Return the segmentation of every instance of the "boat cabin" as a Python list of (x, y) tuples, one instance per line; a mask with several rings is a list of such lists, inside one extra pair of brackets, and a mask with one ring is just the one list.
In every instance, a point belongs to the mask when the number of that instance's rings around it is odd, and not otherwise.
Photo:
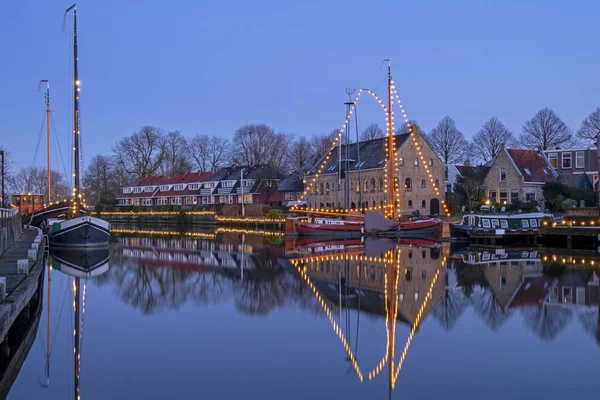
[(529, 214), (493, 214), (477, 215), (479, 214), (466, 215), (463, 217), (462, 224), (473, 227), (475, 229), (517, 229), (521, 230), (538, 229), (542, 224), (542, 220), (546, 215), (539, 213), (531, 213)]
[(24, 214), (28, 214), (33, 211), (37, 211), (44, 208), (43, 200), (44, 202), (44, 195), (40, 194), (33, 194), (29, 193), (27, 194), (14, 194), (12, 197), (12, 204), (19, 209), (19, 213)]

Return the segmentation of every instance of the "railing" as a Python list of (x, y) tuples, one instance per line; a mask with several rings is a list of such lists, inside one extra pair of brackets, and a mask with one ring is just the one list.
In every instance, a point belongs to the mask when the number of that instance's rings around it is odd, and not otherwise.
[(212, 188), (202, 188), (204, 189), (200, 189), (200, 195), (210, 195), (212, 194), (214, 189)]
[(232, 190), (232, 188), (219, 188), (218, 190), (218, 194), (231, 194)]
[(18, 208), (9, 208), (11, 209), (0, 208), (0, 218), (10, 218), (16, 216), (18, 213)]

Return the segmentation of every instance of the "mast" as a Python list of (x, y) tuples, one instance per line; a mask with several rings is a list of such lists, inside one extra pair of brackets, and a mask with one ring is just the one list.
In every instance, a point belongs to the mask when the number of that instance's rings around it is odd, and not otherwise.
[(74, 400), (80, 400), (79, 391), (79, 373), (80, 351), (80, 278), (76, 277), (74, 280), (74, 311), (75, 316), (74, 337)]
[(47, 140), (47, 193), (46, 202), (50, 204), (51, 198), (51, 137), (50, 120), (51, 116), (50, 101), (50, 97), (49, 80), (41, 80), (40, 83), (46, 83), (45, 103), (46, 107), (45, 112), (46, 110)]
[(74, 168), (74, 201), (73, 212), (74, 216), (78, 215), (80, 207), (80, 177), (79, 138), (79, 89), (80, 82), (78, 78), (78, 53), (77, 32), (76, 9), (76, 4), (74, 4), (66, 10), (65, 14), (72, 10), (73, 10), (74, 31), (73, 32), (73, 48), (74, 70), (73, 80), (74, 98), (73, 132)]
[(389, 205), (388, 218), (394, 218), (395, 212), (395, 203), (394, 168), (394, 164), (393, 162), (395, 149), (393, 147), (394, 142), (393, 131), (393, 117), (392, 86), (391, 67), (388, 59), (383, 61), (388, 61), (388, 108), (387, 106), (388, 120), (388, 169), (389, 180), (388, 184), (389, 192)]

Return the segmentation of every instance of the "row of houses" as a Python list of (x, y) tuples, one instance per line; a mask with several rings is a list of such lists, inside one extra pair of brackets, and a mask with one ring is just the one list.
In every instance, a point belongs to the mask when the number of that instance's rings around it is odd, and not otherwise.
[(281, 205), (281, 193), (277, 189), (281, 181), (268, 165), (249, 165), (243, 166), (233, 165), (214, 172), (187, 172), (170, 178), (165, 176), (154, 176), (139, 178), (123, 189), (121, 194), (117, 199), (117, 206), (140, 206), (144, 207), (163, 206), (182, 206), (232, 204), (251, 204), (255, 203)]
[(585, 189), (598, 190), (598, 154), (597, 147), (585, 149), (559, 149), (542, 151), (518, 149), (510, 149), (503, 147), (497, 156), (485, 165), (475, 167), (466, 165), (447, 165), (445, 178), (446, 192), (452, 192), (457, 179), (471, 173), (478, 177), (483, 182), (486, 198), (495, 203), (511, 204), (517, 201), (524, 202), (540, 201), (543, 197), (542, 186), (547, 182), (559, 182), (569, 186)]

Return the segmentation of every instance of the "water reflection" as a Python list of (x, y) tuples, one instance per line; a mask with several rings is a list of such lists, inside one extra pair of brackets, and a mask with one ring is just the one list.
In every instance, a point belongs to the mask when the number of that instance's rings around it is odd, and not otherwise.
[[(429, 347), (441, 342), (442, 352), (455, 359), (462, 356), (443, 344), (446, 338), (469, 335), (473, 317), (485, 326), (479, 350), (492, 347), (495, 339), (514, 335), (512, 346), (528, 337), (540, 343), (552, 343), (544, 352), (559, 357), (557, 338), (573, 333), (566, 328), (578, 325), (591, 341), (600, 344), (598, 305), (600, 301), (599, 273), (581, 266), (590, 266), (592, 258), (555, 253), (551, 254), (542, 249), (455, 249), (432, 238), (408, 239), (298, 240), (244, 231), (192, 234), (148, 232), (132, 236), (125, 232), (115, 238), (109, 250), (81, 253), (55, 252), (50, 262), (53, 269), (70, 275), (69, 295), (73, 296), (72, 339), (74, 390), (78, 395), (87, 279), (97, 292), (113, 293), (124, 308), (146, 320), (164, 318), (174, 330), (183, 331), (194, 325), (189, 316), (203, 315), (202, 325), (213, 326), (215, 331), (206, 331), (202, 341), (213, 342), (222, 358), (239, 362), (248, 355), (249, 347), (269, 330), (277, 330), (282, 315), (290, 316), (288, 323), (306, 313), (318, 328), (318, 343), (302, 343), (302, 337), (288, 338), (284, 335), (278, 338), (283, 347), (311, 353), (317, 364), (329, 363), (342, 372), (343, 380), (332, 386), (341, 393), (340, 383), (350, 379), (374, 398), (375, 389), (384, 381), (388, 398), (401, 386), (405, 388), (417, 377), (428, 373), (423, 370), (406, 372), (409, 365), (437, 364), (437, 356), (417, 350), (419, 345)], [(269, 365), (276, 357), (277, 350), (265, 347), (260, 349), (260, 364)], [(237, 339), (245, 346), (235, 354), (235, 344), (219, 337), (239, 328)], [(198, 364), (197, 360), (187, 367), (196, 372), (216, 368), (211, 364)], [(192, 313), (178, 319), (173, 311), (185, 310), (186, 303), (194, 305)], [(143, 342), (146, 334), (131, 326), (131, 334)], [(97, 335), (110, 336), (114, 329), (104, 325)], [(200, 345), (192, 340), (185, 345), (193, 351)], [(205, 349), (201, 358), (210, 359), (211, 353)], [(213, 309), (215, 314), (200, 313), (202, 309)], [(307, 388), (301, 395), (309, 398), (312, 392)], [(115, 374), (131, 374), (116, 367)], [(289, 329), (302, 330), (304, 326), (297, 324)], [(48, 335), (48, 363), (50, 359), (50, 339)], [(475, 353), (469, 360), (481, 361)], [(330, 370), (331, 379), (341, 379)], [(352, 396), (353, 389), (348, 389), (346, 396)], [(225, 327), (225, 320), (234, 321)], [(176, 346), (168, 341), (162, 345)]]

